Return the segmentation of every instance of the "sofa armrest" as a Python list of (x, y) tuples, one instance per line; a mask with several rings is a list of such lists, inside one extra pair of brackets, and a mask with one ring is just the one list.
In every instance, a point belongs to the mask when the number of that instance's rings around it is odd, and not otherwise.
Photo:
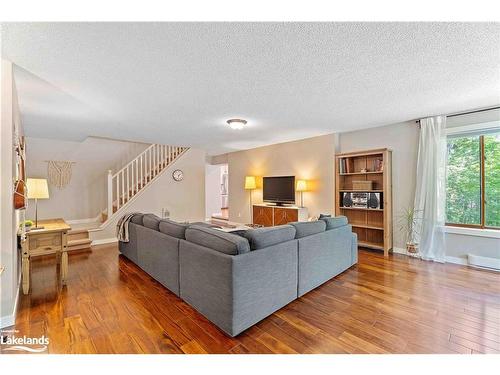
[(352, 259), (352, 265), (358, 263), (358, 246), (357, 233), (353, 232), (352, 235), (351, 251)]

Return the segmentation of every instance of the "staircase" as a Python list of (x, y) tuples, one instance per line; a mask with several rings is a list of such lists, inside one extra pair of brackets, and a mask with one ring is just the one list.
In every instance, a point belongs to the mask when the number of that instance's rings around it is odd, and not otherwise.
[(71, 229), (68, 233), (68, 238), (67, 247), (68, 251), (81, 250), (90, 248), (92, 240), (89, 238), (89, 234), (88, 229)]
[(107, 182), (107, 208), (100, 213), (100, 224), (99, 221), (86, 225), (74, 225), (72, 230), (68, 231), (68, 251), (89, 249), (95, 237), (94, 235), (106, 228), (111, 220), (122, 214), (127, 206), (131, 202), (159, 177), (162, 173), (186, 152), (189, 148), (185, 147), (171, 146), (156, 144), (152, 144), (140, 154), (114, 174), (111, 170), (108, 171)]
[(113, 175), (112, 170), (108, 171), (107, 184), (107, 209), (101, 212), (101, 220), (103, 224), (109, 219), (122, 212), (124, 207), (130, 202), (145, 188), (150, 184), (168, 167), (172, 164), (190, 148), (185, 147), (171, 146), (156, 144), (152, 144), (134, 159)]

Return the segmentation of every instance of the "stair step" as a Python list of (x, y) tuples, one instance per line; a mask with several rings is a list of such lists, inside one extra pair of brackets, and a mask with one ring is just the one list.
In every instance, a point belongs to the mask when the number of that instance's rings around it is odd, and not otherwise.
[(84, 239), (70, 240), (69, 239), (67, 243), (69, 247), (70, 246), (85, 244), (89, 244), (93, 241), (88, 238)]
[(75, 234), (86, 233), (88, 230), (85, 228), (80, 228), (76, 229), (72, 229), (68, 231), (68, 235)]
[(67, 245), (68, 249), (68, 251), (78, 250), (83, 249), (90, 248), (92, 240), (91, 241), (88, 237), (87, 239), (81, 239), (68, 241)]
[(84, 239), (88, 239), (89, 237), (88, 233), (88, 229), (76, 229), (68, 231), (68, 242), (78, 240)]

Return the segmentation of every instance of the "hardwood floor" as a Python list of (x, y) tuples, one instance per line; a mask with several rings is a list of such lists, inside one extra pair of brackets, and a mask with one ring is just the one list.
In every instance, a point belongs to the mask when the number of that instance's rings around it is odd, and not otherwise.
[(230, 338), (187, 304), (156, 282), (131, 262), (118, 254), (117, 246), (105, 246), (89, 252), (71, 254), (69, 260), (69, 275), (67, 287), (57, 291), (57, 275), (53, 258), (42, 258), (33, 262), (33, 288), (30, 296), (21, 295), (15, 328), (19, 331), (16, 335), (38, 336), (45, 335), (50, 339), (48, 353), (500, 353), (500, 273), (447, 264), (435, 264), (395, 254), (386, 259), (379, 253), (360, 250), (359, 264), (283, 308), (235, 338)]

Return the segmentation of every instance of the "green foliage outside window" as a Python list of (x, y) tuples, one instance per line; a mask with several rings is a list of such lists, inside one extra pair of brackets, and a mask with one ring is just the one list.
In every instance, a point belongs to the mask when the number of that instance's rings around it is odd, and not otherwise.
[[(480, 136), (466, 136), (464, 137), (449, 137), (448, 142), (447, 183), (446, 189), (447, 197), (446, 207), (447, 223), (481, 225), (481, 157)], [(484, 135), (485, 185), (485, 226), (500, 227), (500, 133)]]
[(500, 133), (490, 135), (484, 135), (485, 161), (485, 226), (500, 227)]

